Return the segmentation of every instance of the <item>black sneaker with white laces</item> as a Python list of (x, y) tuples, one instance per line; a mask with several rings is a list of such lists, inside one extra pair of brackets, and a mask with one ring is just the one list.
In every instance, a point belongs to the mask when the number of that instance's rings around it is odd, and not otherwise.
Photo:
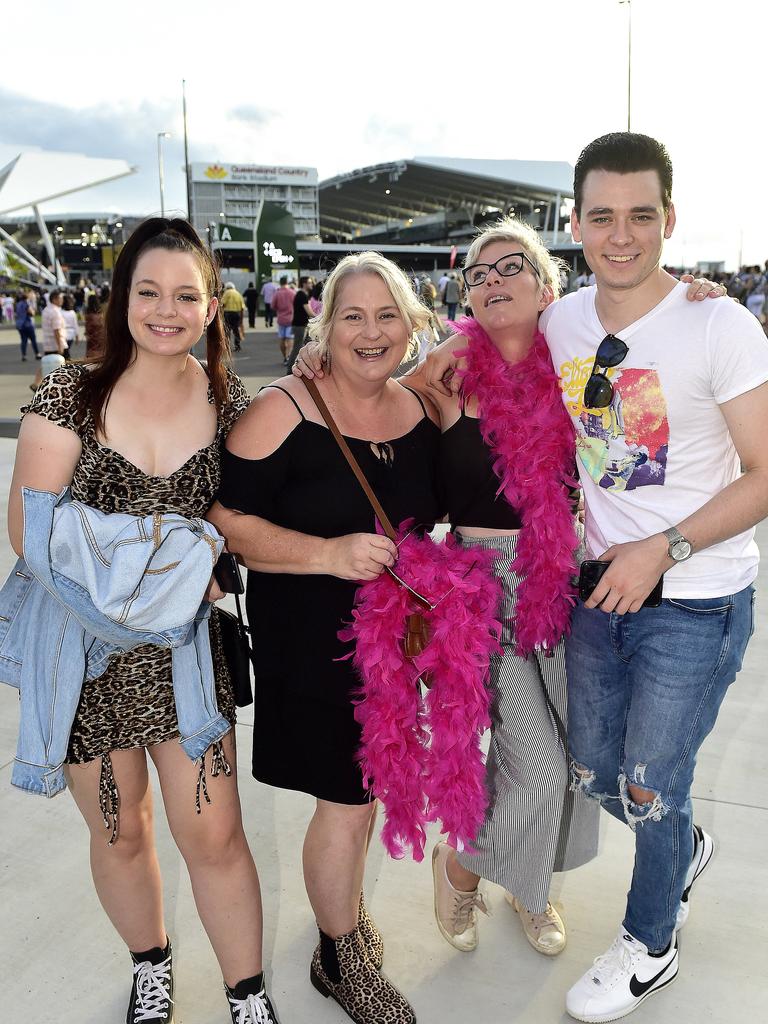
[(676, 917), (676, 930), (679, 931), (686, 924), (690, 910), (689, 899), (693, 886), (711, 863), (715, 851), (713, 838), (698, 825), (693, 825), (694, 848), (692, 857), (685, 880), (685, 886)]
[(232, 988), (225, 985), (225, 989), (230, 1006), (232, 1020), (233, 1024), (279, 1024), (278, 1018), (266, 993), (264, 983), (263, 972), (251, 978), (242, 980)]
[(133, 986), (126, 1020), (127, 1024), (173, 1024), (173, 986), (171, 945), (169, 940), (164, 950), (157, 947), (142, 953), (131, 953), (133, 964)]

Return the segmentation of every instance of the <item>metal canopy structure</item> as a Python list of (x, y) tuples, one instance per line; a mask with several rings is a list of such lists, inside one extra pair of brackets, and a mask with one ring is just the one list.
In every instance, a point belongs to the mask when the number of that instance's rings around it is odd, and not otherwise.
[(563, 202), (572, 198), (573, 167), (564, 162), (418, 157), (369, 166), (321, 182), (319, 187), (321, 236), (327, 240), (384, 239), (449, 244), (468, 236), (482, 220), (495, 213), (514, 212), (543, 232), (549, 244), (568, 241), (563, 236)]
[(137, 170), (124, 160), (93, 158), (79, 154), (41, 151), (21, 153), (0, 170), (0, 216), (25, 208), (32, 209), (54, 273), (33, 256), (8, 232), (0, 227), (0, 248), (13, 250), (15, 259), (50, 283), (63, 285), (65, 280), (51, 237), (40, 209), (42, 203), (129, 175)]

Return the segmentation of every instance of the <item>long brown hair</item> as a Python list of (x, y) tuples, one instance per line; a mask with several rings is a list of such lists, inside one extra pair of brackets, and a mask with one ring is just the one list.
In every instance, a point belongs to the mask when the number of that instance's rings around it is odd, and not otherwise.
[[(96, 431), (103, 432), (106, 406), (116, 383), (135, 358), (135, 344), (128, 326), (128, 303), (132, 278), (139, 256), (152, 249), (189, 253), (197, 259), (209, 299), (220, 295), (221, 283), (218, 265), (189, 222), (183, 219), (149, 218), (140, 224), (131, 235), (121, 251), (115, 264), (111, 291), (104, 315), (103, 349), (92, 370), (84, 374), (78, 397), (76, 417), (81, 423), (90, 412)], [(226, 367), (230, 355), (228, 342), (220, 310), (219, 308), (206, 329), (207, 367), (217, 412), (225, 405), (227, 397), (227, 380)]]

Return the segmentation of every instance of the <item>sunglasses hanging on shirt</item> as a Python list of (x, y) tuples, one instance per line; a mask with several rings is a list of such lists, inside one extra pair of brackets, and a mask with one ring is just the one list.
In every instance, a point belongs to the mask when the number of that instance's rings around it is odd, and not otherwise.
[(585, 386), (583, 399), (585, 407), (589, 409), (603, 409), (609, 407), (613, 399), (614, 389), (612, 384), (603, 370), (617, 366), (626, 358), (629, 350), (627, 344), (621, 339), (611, 334), (607, 334), (598, 347), (590, 376)]

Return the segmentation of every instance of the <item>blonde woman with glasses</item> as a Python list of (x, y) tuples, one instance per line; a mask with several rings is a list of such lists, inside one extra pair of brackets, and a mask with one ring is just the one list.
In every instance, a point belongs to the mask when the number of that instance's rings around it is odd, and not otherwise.
[[(408, 384), (430, 397), (438, 407), (442, 429), (439, 459), (439, 487), (446, 501), (451, 528), (462, 545), (495, 550), (495, 571), (503, 586), (503, 653), (491, 660), (492, 728), (486, 779), (490, 803), (473, 851), (459, 853), (441, 841), (433, 850), (434, 902), (437, 925), (445, 940), (464, 953), (478, 945), (477, 911), (488, 911), (479, 884), (482, 877), (503, 886), (533, 948), (547, 956), (558, 954), (566, 944), (565, 924), (548, 897), (553, 872), (583, 864), (597, 853), (597, 816), (585, 798), (569, 792), (566, 747), (566, 685), (562, 637), (571, 608), (569, 596), (577, 545), (572, 430), (561, 401), (558, 382), (537, 327), (539, 314), (560, 292), (560, 268), (531, 227), (510, 217), (481, 232), (471, 244), (462, 273), (466, 299), (475, 317), (460, 319), (454, 347), (467, 348), (468, 370), (459, 393), (427, 387), (428, 371), (422, 368), (406, 377)], [(299, 364), (308, 374), (321, 366), (313, 352)]]

